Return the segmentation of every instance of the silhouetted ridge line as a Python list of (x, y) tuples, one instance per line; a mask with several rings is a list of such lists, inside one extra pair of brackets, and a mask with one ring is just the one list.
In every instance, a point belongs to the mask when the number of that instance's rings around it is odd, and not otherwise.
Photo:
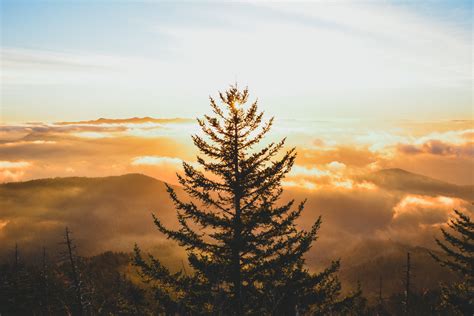
[(94, 120), (75, 121), (69, 122), (56, 122), (55, 124), (60, 125), (64, 125), (87, 124), (98, 124), (96, 125), (105, 124), (127, 124), (127, 123), (131, 124), (152, 123), (166, 124), (167, 123), (181, 123), (192, 122), (193, 120), (186, 118), (153, 118), (148, 116), (146, 117), (138, 117), (118, 119), (101, 118)]
[(392, 169), (384, 169), (365, 176), (360, 177), (360, 179), (369, 181), (379, 186), (387, 189), (405, 191), (409, 191), (414, 194), (437, 196), (436, 195), (462, 198), (468, 200), (474, 201), (474, 185), (460, 185), (454, 184), (422, 175), (414, 173), (398, 168)]

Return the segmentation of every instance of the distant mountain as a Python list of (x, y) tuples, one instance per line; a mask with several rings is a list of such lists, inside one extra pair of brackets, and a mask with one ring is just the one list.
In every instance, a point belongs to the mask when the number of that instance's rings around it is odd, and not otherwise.
[(403, 191), (415, 194), (432, 195), (441, 195), (461, 198), (470, 201), (474, 201), (474, 185), (457, 185), (445, 182), (421, 175), (409, 172), (402, 169), (384, 169), (379, 171), (359, 178), (372, 182), (378, 186), (386, 189)]
[[(174, 208), (168, 197), (164, 183), (151, 177), (139, 174), (126, 174), (128, 175), (97, 178), (78, 177), (42, 179), (23, 182), (8, 183), (0, 185), (0, 256), (10, 252), (16, 242), (24, 252), (30, 252), (44, 245), (51, 248), (57, 249), (62, 238), (63, 229), (67, 226), (72, 230), (82, 255), (94, 255), (107, 250), (118, 251), (131, 251), (135, 242), (148, 247), (163, 244), (164, 240), (156, 230), (151, 216), (152, 212), (171, 225), (176, 222)], [(168, 248), (164, 253), (170, 252)]]
[(149, 117), (132, 117), (134, 118), (116, 119), (100, 118), (96, 120), (91, 120), (72, 122), (57, 122), (56, 125), (65, 125), (88, 124), (94, 125), (107, 124), (131, 124), (152, 123), (158, 123), (162, 124), (171, 123), (183, 123), (195, 121), (191, 119), (179, 118), (172, 118), (160, 119)]

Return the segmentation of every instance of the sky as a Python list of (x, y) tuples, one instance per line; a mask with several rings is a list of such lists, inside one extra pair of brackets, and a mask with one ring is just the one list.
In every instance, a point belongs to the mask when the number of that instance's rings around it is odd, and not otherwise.
[[(351, 185), (354, 176), (388, 168), (399, 168), (458, 185), (474, 185), (474, 135), (472, 93), (472, 5), (470, 1), (339, 1), (295, 2), (111, 1), (2, 1), (0, 163), (0, 182), (16, 181), (55, 176), (103, 176), (137, 171), (173, 183), (181, 160), (193, 162), (196, 153), (189, 136), (200, 132), (194, 119), (210, 112), (208, 98), (236, 83), (241, 87), (249, 86), (251, 100), (258, 100), (260, 109), (277, 118), (271, 140), (288, 137), (288, 146), (296, 146), (300, 154), (292, 177), (285, 185), (314, 189), (322, 185)], [(99, 118), (118, 119), (106, 121), (94, 121)]]
[(134, 1), (5, 1), (1, 1), (1, 123), (14, 122), (84, 120), (102, 117), (122, 118), (140, 116), (193, 118), (207, 111), (207, 97), (235, 82), (249, 87), (266, 111), (285, 119), (459, 120), (472, 118), (472, 1), (362, 1), (274, 2)]

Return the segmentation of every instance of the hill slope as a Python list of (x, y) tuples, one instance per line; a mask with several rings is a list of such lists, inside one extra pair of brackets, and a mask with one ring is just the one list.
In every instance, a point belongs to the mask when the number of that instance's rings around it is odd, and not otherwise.
[(159, 236), (152, 222), (151, 213), (155, 213), (166, 222), (173, 223), (174, 211), (168, 197), (164, 183), (153, 178), (139, 174), (126, 174), (128, 175), (99, 178), (87, 178), (79, 177), (43, 179), (17, 183), (0, 184), (0, 229), (0, 243), (5, 246), (0, 248), (0, 254), (10, 251), (16, 241), (22, 251), (29, 251), (43, 245), (56, 248), (61, 240), (64, 227), (68, 226), (73, 232), (81, 253), (85, 255), (93, 255), (106, 250), (123, 251), (130, 251), (136, 241), (146, 245)]
[(433, 195), (441, 195), (453, 197), (458, 197), (470, 201), (474, 201), (474, 185), (469, 185), (461, 186), (434, 179), (429, 177), (409, 172), (402, 169), (384, 169), (361, 178), (370, 181), (381, 187), (392, 190), (396, 190), (408, 192), (416, 194)]

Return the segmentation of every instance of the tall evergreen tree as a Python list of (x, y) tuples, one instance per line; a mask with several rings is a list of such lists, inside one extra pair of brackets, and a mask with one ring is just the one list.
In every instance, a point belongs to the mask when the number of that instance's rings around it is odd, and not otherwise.
[(257, 102), (247, 105), (249, 94), (247, 89), (241, 91), (234, 85), (224, 93), (219, 93), (222, 107), (211, 96), (210, 103), (214, 114), (197, 120), (204, 134), (192, 136), (194, 144), (207, 159), (197, 156), (198, 168), (183, 161), (184, 175), (178, 175), (178, 181), (190, 197), (185, 200), (180, 198), (171, 186), (166, 187), (177, 209), (177, 216), (180, 226), (179, 230), (167, 229), (155, 215), (154, 222), (160, 231), (186, 248), (189, 262), (195, 273), (189, 277), (181, 273), (171, 274), (157, 259), (143, 260), (137, 246), (135, 250), (135, 262), (141, 269), (143, 275), (160, 283), (160, 294), (179, 305), (191, 306), (196, 313), (220, 313), (228, 315), (260, 314), (293, 315), (297, 313), (324, 310), (329, 311), (336, 306), (335, 302), (340, 290), (340, 284), (334, 274), (340, 265), (337, 261), (320, 274), (310, 274), (305, 267), (304, 255), (316, 239), (321, 222), (319, 217), (309, 231), (300, 230), (295, 223), (305, 205), (304, 201), (296, 205), (294, 200), (281, 203), (282, 188), (281, 181), (293, 166), (296, 156), (295, 147), (283, 152), (285, 139), (256, 149), (273, 124), (273, 117), (263, 124), (263, 112), (258, 111)]
[(431, 256), (442, 265), (462, 275), (462, 282), (456, 283), (450, 286), (444, 286), (442, 289), (442, 307), (450, 306), (463, 315), (474, 315), (474, 224), (468, 216), (457, 210), (454, 210), (456, 217), (449, 221), (448, 225), (453, 232), (449, 232), (441, 227), (444, 242), (436, 239), (438, 245), (445, 254), (445, 259), (431, 252)]

